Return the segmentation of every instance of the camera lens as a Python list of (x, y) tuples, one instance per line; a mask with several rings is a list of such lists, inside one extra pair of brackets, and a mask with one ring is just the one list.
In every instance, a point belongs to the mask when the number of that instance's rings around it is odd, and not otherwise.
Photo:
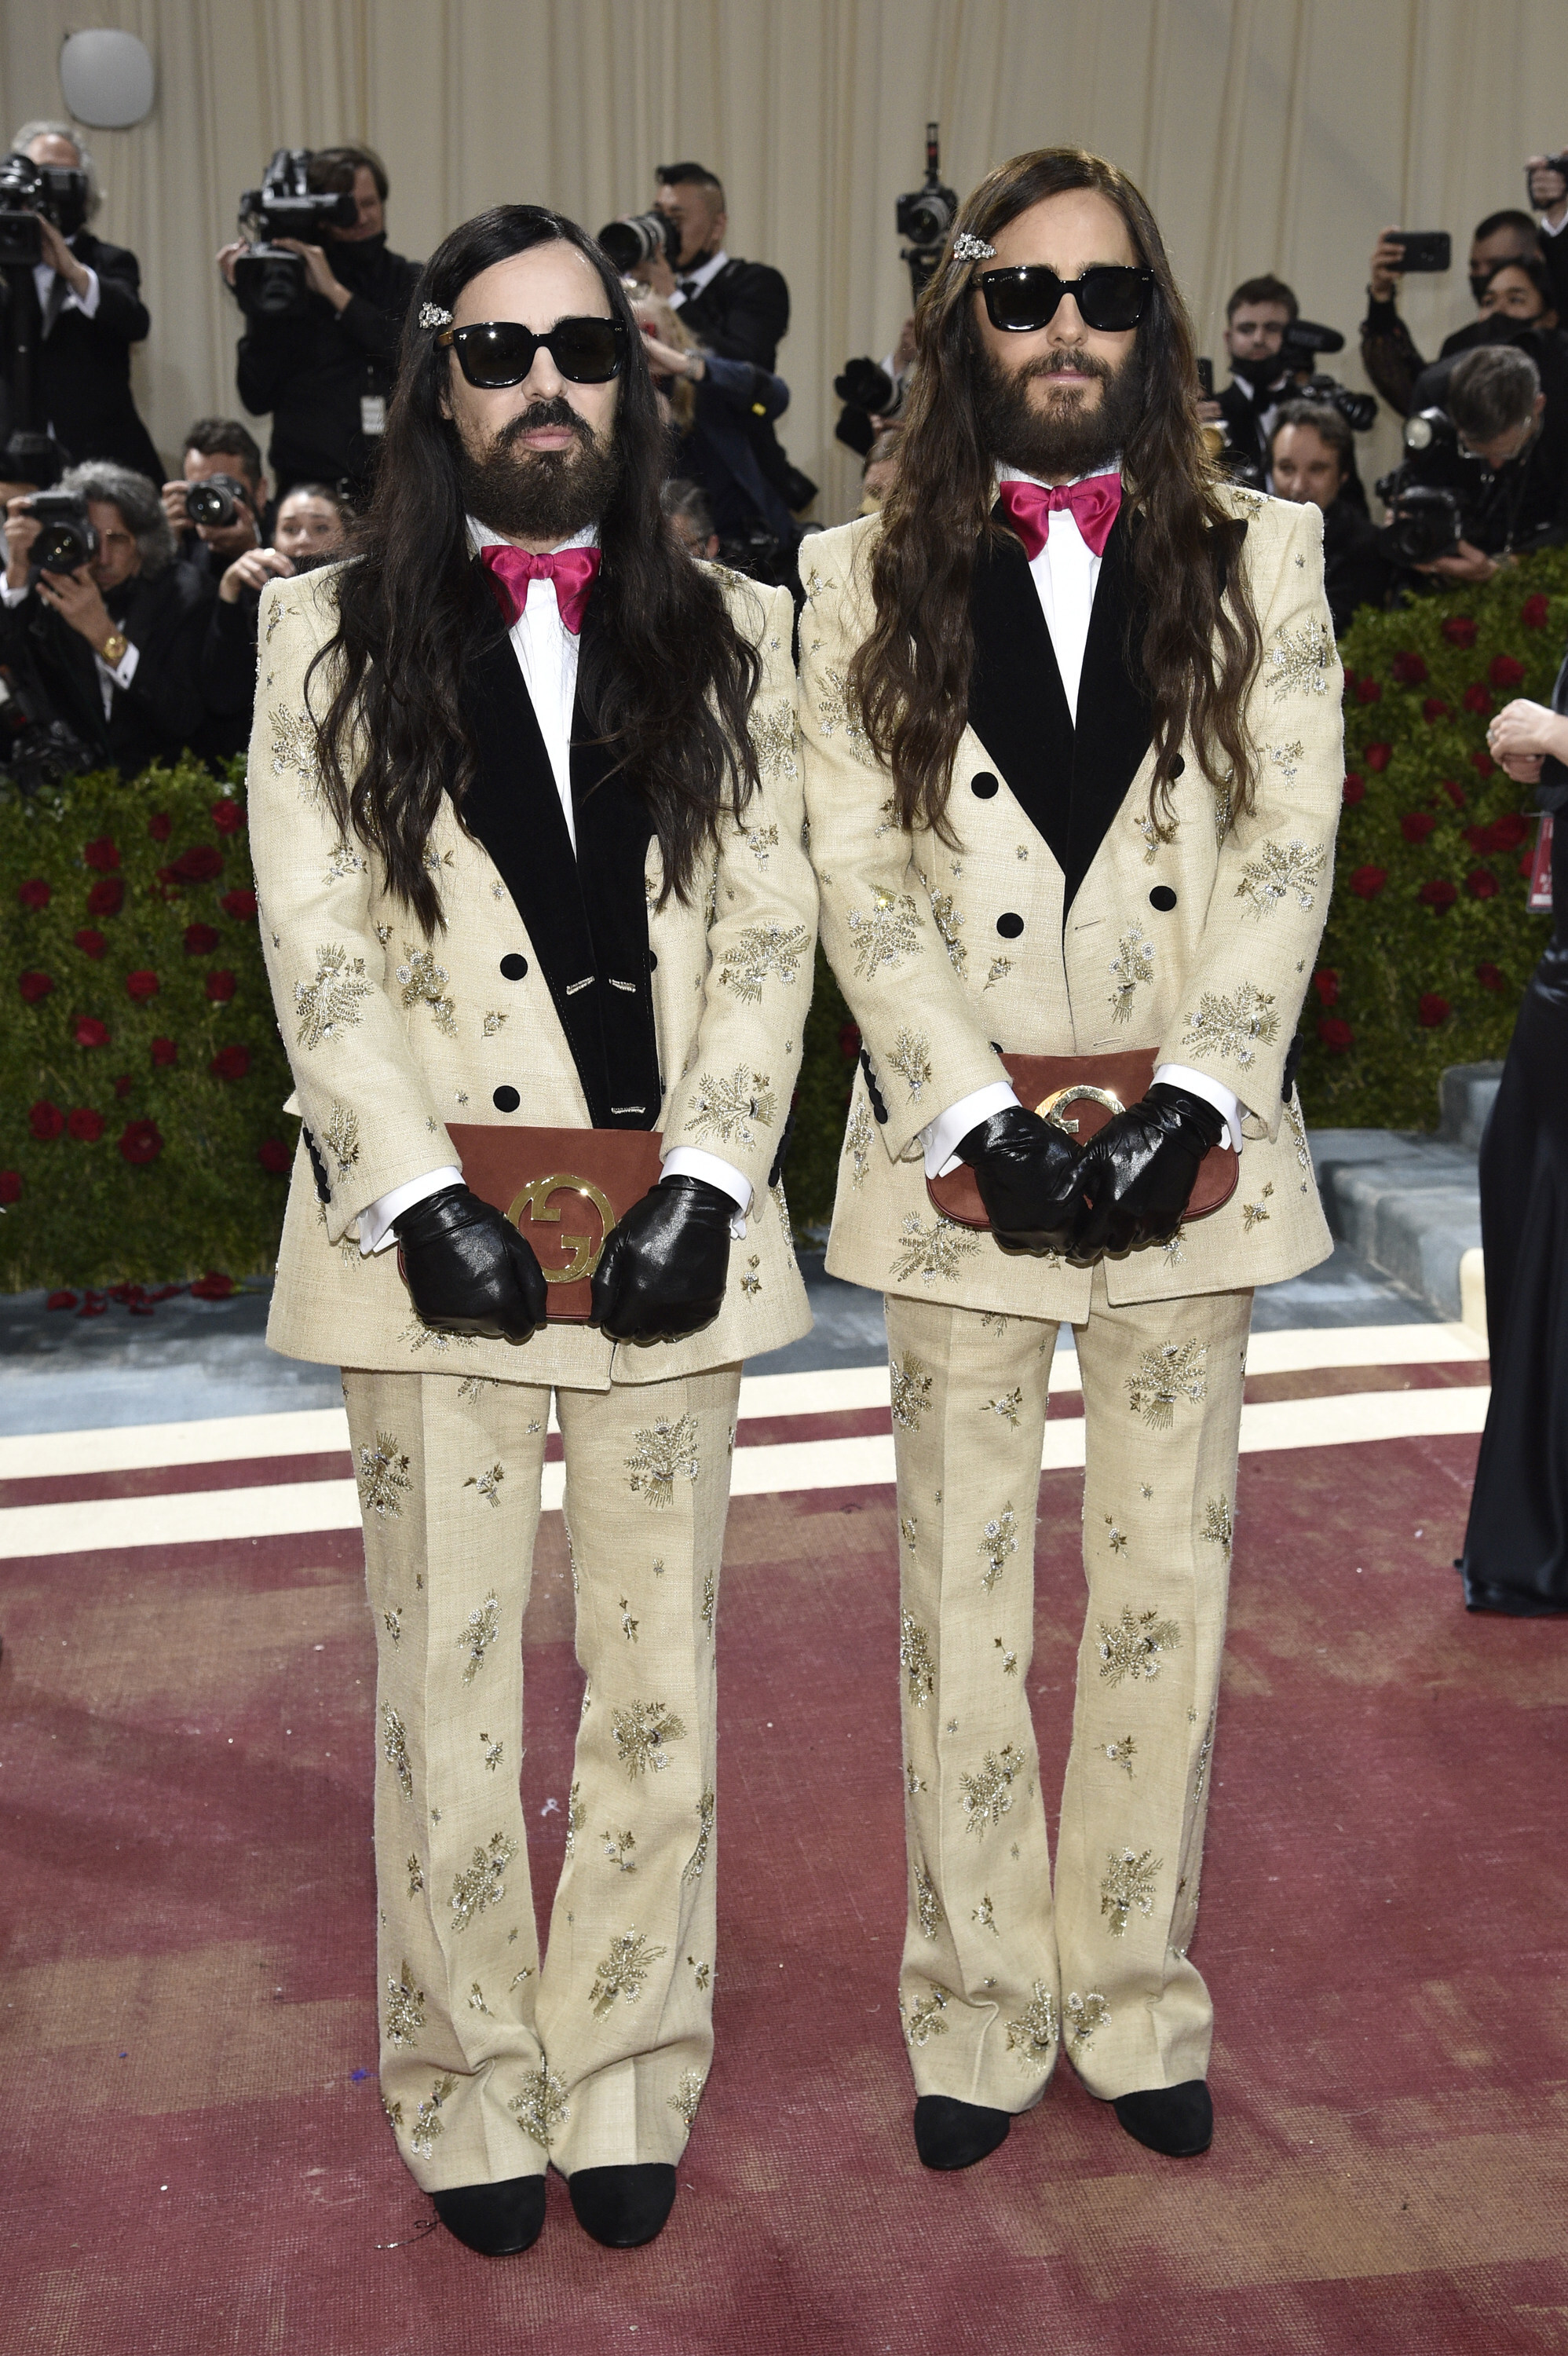
[(600, 230), (597, 241), (617, 272), (624, 275), (634, 274), (643, 263), (662, 254), (673, 266), (678, 248), (677, 235), (668, 216), (656, 209), (647, 213), (622, 218), (607, 224)]
[(225, 529), (237, 521), (239, 503), (232, 489), (219, 480), (193, 483), (187, 491), (187, 510), (194, 525)]

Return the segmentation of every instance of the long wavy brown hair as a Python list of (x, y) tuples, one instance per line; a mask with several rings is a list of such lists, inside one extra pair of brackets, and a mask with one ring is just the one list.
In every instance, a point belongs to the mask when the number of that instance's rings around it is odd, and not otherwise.
[[(1238, 552), (1242, 535), (1225, 506), (1200, 434), (1194, 333), (1151, 211), (1138, 190), (1116, 166), (1080, 149), (1043, 149), (1015, 157), (991, 173), (962, 206), (954, 230), (986, 241), (1041, 199), (1069, 190), (1095, 189), (1121, 211), (1139, 259), (1155, 275), (1152, 297), (1137, 332), (1146, 402), (1122, 456), (1126, 500), (1137, 525), (1131, 536), (1135, 613), (1144, 621), (1140, 656), (1152, 705), (1155, 763), (1149, 814), (1162, 829), (1168, 823), (1171, 784), (1183, 735), (1189, 730), (1205, 776), (1240, 810), (1251, 805), (1254, 755), (1244, 727), (1243, 702), (1261, 655), (1261, 632)], [(1008, 536), (994, 517), (996, 465), (980, 426), (974, 270), (946, 262), (928, 284), (916, 313), (917, 361), (895, 483), (871, 565), (875, 624), (853, 659), (849, 678), (873, 745), (892, 770), (899, 819), (952, 839), (945, 815), (955, 758), (965, 729), (974, 649), (969, 598), (976, 555), (986, 535)]]

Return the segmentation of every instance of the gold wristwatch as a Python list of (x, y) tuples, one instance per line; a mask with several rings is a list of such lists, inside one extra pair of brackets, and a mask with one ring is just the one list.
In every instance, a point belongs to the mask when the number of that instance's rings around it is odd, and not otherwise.
[(117, 669), (123, 660), (128, 650), (130, 642), (124, 634), (118, 629), (113, 629), (98, 651), (101, 659), (111, 670)]

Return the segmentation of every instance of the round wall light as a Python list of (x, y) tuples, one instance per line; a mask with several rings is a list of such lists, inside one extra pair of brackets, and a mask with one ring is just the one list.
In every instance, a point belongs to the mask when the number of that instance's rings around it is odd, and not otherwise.
[(131, 33), (109, 27), (72, 33), (63, 40), (59, 60), (59, 81), (67, 110), (73, 119), (91, 128), (125, 128), (141, 123), (152, 110), (155, 95), (155, 69), (145, 43)]

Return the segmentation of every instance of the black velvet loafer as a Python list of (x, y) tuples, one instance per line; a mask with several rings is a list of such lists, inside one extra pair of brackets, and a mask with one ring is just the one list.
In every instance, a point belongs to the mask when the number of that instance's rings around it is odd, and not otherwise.
[(431, 2196), (443, 2225), (466, 2246), (485, 2255), (517, 2254), (531, 2247), (539, 2236), (546, 2214), (546, 2183), (543, 2175), (530, 2175), (502, 2181), (436, 2191)]
[(1205, 2081), (1188, 2081), (1170, 2088), (1131, 2093), (1113, 2101), (1117, 2121), (1127, 2134), (1150, 2149), (1168, 2157), (1193, 2157), (1208, 2150), (1213, 2136), (1213, 2105)]
[(1008, 2137), (1012, 2115), (1004, 2111), (939, 2095), (923, 2095), (917, 2098), (913, 2115), (914, 2136), (918, 2158), (926, 2168), (951, 2172), (972, 2166), (996, 2149)]
[(639, 2163), (590, 2168), (574, 2171), (567, 2181), (576, 2220), (590, 2236), (607, 2248), (635, 2248), (651, 2242), (662, 2231), (673, 2208), (677, 2189), (676, 2167), (663, 2163)]

